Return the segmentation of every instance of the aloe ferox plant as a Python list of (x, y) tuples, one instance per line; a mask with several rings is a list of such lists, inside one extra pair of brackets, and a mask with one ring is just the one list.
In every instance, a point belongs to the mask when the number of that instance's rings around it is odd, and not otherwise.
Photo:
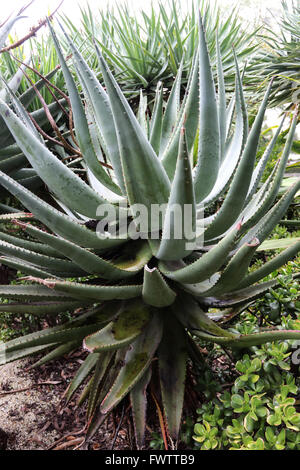
[[(275, 340), (300, 339), (300, 331), (272, 329), (244, 336), (222, 328), (210, 318), (209, 308), (237, 308), (261, 295), (276, 284), (276, 280), (261, 282), (266, 276), (295, 256), (300, 248), (298, 241), (256, 270), (248, 270), (257, 249), (281, 219), (300, 187), (299, 180), (281, 198), (277, 197), (292, 143), (297, 121), (296, 113), (281, 157), (266, 183), (260, 184), (262, 174), (282, 127), (282, 122), (260, 162), (255, 166), (256, 152), (272, 82), (269, 86), (250, 132), (241, 78), (237, 61), (235, 95), (227, 104), (220, 54), (218, 49), (218, 83), (216, 92), (201, 17), (198, 49), (195, 53), (185, 96), (180, 97), (181, 69), (165, 106), (162, 83), (158, 85), (153, 113), (149, 117), (145, 97), (141, 95), (139, 114), (135, 116), (96, 45), (96, 50), (105, 84), (103, 88), (67, 35), (75, 69), (84, 94), (84, 101), (78, 91), (72, 74), (67, 66), (55, 33), (49, 23), (73, 108), (75, 145), (82, 155), (80, 161), (87, 177), (81, 178), (52, 152), (26, 122), (20, 106), (15, 106), (15, 112), (4, 102), (0, 101), (0, 111), (17, 144), (53, 196), (53, 204), (46, 202), (6, 174), (0, 171), (0, 183), (30, 212), (3, 215), (0, 247), (1, 263), (17, 269), (27, 276), (22, 282), (0, 287), (1, 311), (22, 314), (57, 316), (60, 312), (75, 311), (75, 315), (66, 323), (24, 336), (0, 345), (1, 364), (43, 351), (41, 364), (72, 351), (83, 343), (88, 355), (66, 392), (66, 400), (70, 398), (87, 377), (91, 377), (80, 399), (88, 398), (88, 438), (117, 404), (130, 394), (138, 448), (142, 446), (145, 432), (146, 392), (152, 376), (160, 382), (160, 395), (170, 438), (177, 442), (183, 407), (187, 361), (200, 358), (195, 337), (230, 348), (244, 348)], [(147, 209), (165, 204), (166, 210), (153, 229), (139, 238), (122, 233), (120, 222), (105, 218), (103, 209), (115, 211), (123, 221), (138, 224), (132, 213), (136, 204)], [(189, 207), (190, 227), (180, 238), (175, 235), (178, 218), (171, 216), (174, 207), (183, 209)], [(104, 227), (116, 223), (114, 235)]]

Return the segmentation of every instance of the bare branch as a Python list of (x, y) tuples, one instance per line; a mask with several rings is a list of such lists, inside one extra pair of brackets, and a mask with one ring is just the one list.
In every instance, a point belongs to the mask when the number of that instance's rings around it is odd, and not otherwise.
[[(0, 53), (7, 52), (20, 46), (25, 42), (32, 37), (36, 35), (36, 34), (42, 27), (46, 25), (47, 21), (47, 19), (44, 20), (40, 20), (38, 26), (30, 28), (30, 30), (28, 34), (21, 39), (10, 45), (1, 49)], [(58, 6), (54, 12), (50, 14), (49, 19), (52, 20), (54, 16), (61, 6), (65, 0), (61, 0), (60, 4)], [(34, 0), (32, 0), (27, 6), (26, 8), (31, 4)]]

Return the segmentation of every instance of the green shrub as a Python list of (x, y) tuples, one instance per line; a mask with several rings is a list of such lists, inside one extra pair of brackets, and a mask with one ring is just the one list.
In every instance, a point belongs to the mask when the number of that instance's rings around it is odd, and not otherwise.
[(291, 355), (286, 352), (288, 348), (286, 343), (276, 344), (272, 343), (261, 348), (261, 354), (253, 358), (246, 354), (235, 364), (239, 375), (230, 391), (226, 391), (210, 402), (205, 404), (197, 411), (199, 416), (194, 428), (194, 434), (195, 448), (203, 450), (217, 449), (264, 450), (281, 450), (285, 449), (300, 450), (300, 414), (297, 410), (295, 396), (298, 392), (298, 388), (292, 374), (285, 369), (289, 369), (289, 364), (283, 360)]

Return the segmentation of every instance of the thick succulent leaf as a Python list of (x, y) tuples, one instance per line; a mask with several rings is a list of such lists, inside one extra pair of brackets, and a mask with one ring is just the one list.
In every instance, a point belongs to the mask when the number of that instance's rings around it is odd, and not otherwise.
[[(100, 249), (113, 247), (124, 243), (125, 240), (105, 238), (81, 225), (61, 212), (57, 210), (29, 191), (11, 178), (0, 171), (0, 183), (12, 194), (19, 199), (22, 204), (36, 216), (36, 218), (42, 222), (57, 234), (81, 246)], [(9, 217), (12, 218), (18, 218), (18, 214), (17, 214)]]
[(115, 125), (111, 108), (107, 94), (94, 73), (88, 66), (86, 62), (66, 33), (64, 32), (65, 36), (70, 47), (75, 61), (77, 74), (82, 85), (87, 98), (91, 104), (94, 111), (95, 118), (100, 136), (101, 136), (101, 142), (105, 149), (105, 153), (109, 158), (114, 170), (119, 186), (124, 194), (126, 194), (122, 170), (119, 147)]
[(93, 369), (96, 365), (100, 356), (101, 355), (94, 353), (96, 354), (89, 354), (80, 367), (77, 372), (75, 376), (72, 380), (65, 393), (66, 402), (68, 403), (72, 397), (73, 395), (88, 376)]
[[(288, 188), (293, 185), (295, 181), (297, 181), (298, 176), (294, 176), (296, 177), (285, 177), (282, 182), (281, 185), (281, 187), (279, 193), (280, 194), (284, 193), (286, 190), (286, 188)], [(296, 197), (300, 197), (300, 191), (294, 196)], [(284, 176), (286, 176), (290, 173), (288, 173)], [(290, 165), (287, 167), (290, 168)]]
[[(270, 175), (257, 192), (252, 198), (245, 208), (241, 213), (244, 221), (243, 228), (245, 232), (250, 228), (254, 227), (264, 216), (270, 207), (269, 199), (273, 197), (272, 195), (275, 179), (276, 172), (278, 167), (278, 162)], [(242, 243), (240, 241), (238, 248)], [(247, 239), (249, 240), (250, 234)]]
[[(0, 144), (1, 148), (12, 147), (19, 148), (18, 154), (22, 150), (17, 146), (15, 146), (15, 140), (2, 116), (0, 116)], [(31, 113), (32, 118), (36, 121), (39, 126), (42, 127), (48, 124), (48, 117), (43, 107)], [(48, 107), (49, 111), (54, 119), (61, 113), (61, 106), (66, 105), (66, 101), (67, 100), (63, 99), (56, 102), (51, 103)], [(34, 98), (36, 95), (35, 90), (34, 92)]]
[(181, 283), (188, 284), (198, 283), (208, 279), (224, 264), (224, 261), (232, 249), (237, 236), (241, 228), (241, 224), (238, 224), (236, 228), (229, 233), (225, 238), (210, 250), (210, 251), (194, 262), (180, 269), (170, 271), (165, 263), (160, 262), (159, 265), (160, 269), (166, 277)]
[(54, 194), (63, 202), (72, 209), (84, 215), (93, 219), (99, 218), (97, 211), (100, 205), (109, 203), (95, 192), (80, 178), (70, 169), (65, 165), (36, 138), (32, 133), (10, 109), (5, 103), (0, 101), (0, 112), (16, 141), (16, 142), (26, 156), (28, 160), (37, 173)]
[[(11, 244), (15, 246), (39, 253), (46, 256), (60, 258), (64, 258), (64, 256), (51, 247), (43, 243), (38, 243), (11, 235), (8, 233), (0, 231), (0, 236), (1, 240)], [(27, 223), (22, 224), (22, 222), (17, 222), (17, 225), (22, 227), (24, 230), (27, 227)]]
[(165, 307), (171, 305), (174, 301), (176, 297), (176, 293), (170, 288), (157, 268), (150, 269), (146, 264), (144, 271), (144, 275), (143, 288), (142, 294), (144, 302), (149, 305), (160, 308)]
[(12, 157), (20, 154), (22, 152), (16, 144), (13, 144), (13, 145), (2, 148), (0, 148), (0, 161), (1, 161), (10, 157)]
[(218, 118), (219, 124), (220, 146), (220, 160), (222, 161), (224, 157), (225, 150), (226, 136), (227, 123), (226, 122), (226, 92), (225, 87), (224, 74), (222, 62), (222, 58), (220, 48), (220, 44), (218, 34), (216, 40), (217, 59), (218, 77)]
[[(118, 285), (114, 286), (100, 285), (99, 286), (95, 285), (71, 282), (61, 282), (54, 280), (45, 281), (41, 280), (44, 284), (66, 296), (82, 299), (99, 300), (122, 300), (134, 298), (140, 296), (142, 293), (142, 285)], [(1, 288), (0, 293), (1, 295)]]
[[(87, 176), (90, 185), (101, 197), (106, 199), (110, 204), (122, 203), (125, 205), (126, 200), (124, 196), (119, 196), (116, 191), (111, 191), (112, 187), (108, 187), (102, 184), (99, 180), (90, 169), (90, 168), (86, 166)], [(93, 127), (96, 125), (92, 122), (90, 122), (89, 125), (91, 136), (94, 131)], [(101, 148), (99, 152), (100, 157), (100, 161), (105, 162), (103, 157), (102, 152), (100, 154)], [(93, 143), (94, 147), (96, 145)]]
[(203, 200), (200, 205), (200, 207), (207, 206), (212, 203), (221, 196), (221, 195), (226, 189), (233, 175), (239, 160), (247, 135), (248, 124), (247, 121), (247, 114), (244, 109), (243, 102), (244, 98), (239, 68), (236, 62), (236, 81), (235, 98), (233, 102), (235, 105), (236, 114), (234, 135), (226, 143), (227, 145), (223, 152), (221, 161), (220, 168), (216, 182), (210, 193)]
[(20, 168), (26, 164), (26, 157), (22, 154), (20, 154), (0, 161), (0, 170), (6, 173), (7, 173), (11, 172)]
[(30, 368), (32, 369), (38, 367), (39, 367), (52, 361), (68, 354), (77, 349), (81, 344), (82, 340), (80, 338), (79, 340), (71, 341), (61, 345), (57, 347), (53, 350), (47, 354), (46, 354), (39, 360), (33, 364)]
[(131, 343), (140, 335), (151, 319), (151, 310), (139, 300), (134, 300), (125, 304), (118, 316), (114, 321), (110, 323), (104, 328), (92, 335), (84, 339), (84, 347), (90, 352), (95, 353), (108, 350), (118, 349), (126, 346)]
[(7, 299), (27, 301), (38, 301), (71, 300), (70, 297), (63, 294), (59, 292), (54, 292), (43, 286), (21, 285), (0, 285), (0, 298)]
[(91, 386), (93, 378), (92, 377), (84, 387), (82, 392), (81, 392), (80, 396), (77, 401), (77, 406), (82, 406), (85, 401), (87, 400)]
[(255, 237), (259, 239), (261, 243), (270, 235), (272, 231), (279, 222), (286, 212), (294, 197), (300, 187), (300, 178), (278, 201), (258, 222), (245, 236), (241, 241), (240, 244), (247, 243)]
[[(234, 55), (235, 65), (236, 74), (237, 86), (239, 90), (240, 94), (240, 98), (243, 118), (244, 125), (243, 126), (244, 131), (243, 132), (243, 143), (242, 148), (244, 148), (247, 141), (248, 136), (249, 132), (249, 121), (246, 102), (243, 87), (243, 82), (242, 84), (244, 77), (246, 68), (246, 64), (245, 63), (244, 69), (241, 76), (238, 61), (237, 56), (235, 51), (233, 51)], [(229, 126), (228, 129), (230, 131), (231, 126)], [(232, 126), (232, 121), (231, 124)]]
[(189, 335), (187, 335), (187, 346), (189, 358), (193, 363), (202, 367), (204, 359), (196, 341)]
[(163, 87), (161, 82), (159, 82), (157, 88), (154, 106), (153, 112), (150, 124), (150, 142), (156, 154), (158, 155), (161, 144), (162, 130), (163, 108)]
[(242, 336), (228, 343), (231, 348), (242, 348), (260, 345), (270, 342), (284, 340), (294, 340), (292, 339), (299, 340), (300, 338), (300, 330), (272, 330), (266, 331), (260, 333), (256, 333)]
[(216, 284), (220, 277), (220, 273), (217, 272), (208, 279), (199, 283), (189, 284), (181, 284), (182, 289), (186, 292), (194, 296), (198, 297), (202, 295), (205, 295), (206, 292)]
[[(16, 212), (10, 210), (8, 213), (4, 213), (0, 215), (0, 223), (1, 223), (5, 224), (14, 220), (34, 220), (35, 218), (33, 214), (32, 213), (24, 212), (20, 211)], [(15, 209), (16, 211), (18, 210), (16, 209)], [(5, 209), (5, 204), (4, 207)]]
[(88, 406), (87, 413), (87, 417), (89, 421), (93, 415), (96, 408), (100, 391), (102, 381), (104, 377), (107, 372), (107, 369), (110, 364), (113, 354), (112, 352), (108, 351), (101, 353), (97, 362), (89, 390)]
[[(0, 366), (19, 360), (32, 355), (40, 353), (45, 350), (49, 348), (49, 345), (42, 345), (44, 346), (39, 346), (16, 351), (8, 353), (4, 352), (0, 353)], [(56, 345), (51, 345), (54, 346)]]
[[(94, 308), (91, 312), (95, 319), (99, 325), (101, 324), (101, 328), (102, 328), (115, 319), (119, 313), (122, 306), (122, 301), (110, 301), (108, 302), (104, 302)], [(100, 326), (99, 327), (100, 330)]]
[(11, 258), (2, 256), (0, 256), (0, 262), (4, 265), (21, 272), (29, 276), (34, 276), (39, 277), (45, 279), (51, 277), (59, 277), (60, 276), (55, 276), (52, 271), (52, 273), (50, 273), (44, 270), (40, 269), (29, 263), (24, 262), (24, 260), (19, 260), (15, 258)]
[(29, 189), (29, 187), (32, 192), (35, 192), (40, 189), (43, 185), (43, 183), (39, 176), (34, 176), (32, 177), (21, 179), (18, 181), (23, 187)]
[(177, 160), (180, 137), (182, 127), (185, 127), (186, 131), (186, 139), (188, 151), (190, 154), (193, 148), (199, 124), (199, 105), (195, 106), (195, 103), (199, 103), (199, 55), (197, 51), (195, 51), (193, 62), (185, 94), (181, 106), (177, 122), (164, 153), (161, 157), (163, 165), (171, 181), (172, 180), (175, 172)]
[[(256, 226), (255, 226), (242, 238), (237, 247), (240, 248), (244, 244), (248, 244), (253, 238), (257, 238), (260, 244), (270, 235), (272, 231), (286, 212), (294, 197), (300, 187), (300, 180), (298, 180), (278, 201), (269, 211), (269, 212), (260, 219)], [(255, 249), (261, 251), (265, 249), (264, 246), (262, 249), (258, 247)], [(273, 191), (273, 186), (270, 190)], [(246, 222), (246, 229), (247, 227), (247, 220)]]
[(226, 110), (226, 140), (227, 144), (230, 139), (230, 135), (232, 127), (234, 115), (235, 107), (235, 102), (236, 94), (234, 97), (233, 95)]
[(75, 82), (65, 60), (56, 36), (49, 21), (50, 29), (62, 69), (71, 101), (74, 123), (76, 137), (85, 162), (98, 180), (108, 188), (121, 196), (121, 192), (117, 185), (113, 183), (113, 182), (100, 163), (98, 157), (95, 152), (89, 129), (88, 123), (80, 96), (77, 90)]
[(251, 261), (260, 243), (259, 239), (254, 238), (251, 243), (246, 244), (241, 247), (233, 257), (230, 261), (221, 275), (217, 283), (208, 291), (203, 294), (207, 296), (215, 295), (219, 295), (229, 291), (235, 290), (239, 285), (241, 281), (246, 275)]
[(4, 46), (11, 29), (16, 22), (20, 19), (25, 18), (24, 16), (17, 15), (17, 16), (10, 19), (1, 27), (0, 32), (0, 48), (1, 50)]
[(226, 309), (213, 309), (213, 311), (208, 312), (208, 314), (209, 318), (217, 322), (222, 325), (232, 321), (233, 319), (242, 313), (255, 303), (255, 299), (254, 301), (251, 301), (243, 303), (235, 307), (230, 308)]
[(43, 255), (18, 247), (6, 242), (0, 240), (0, 253), (17, 258), (17, 259), (26, 261), (40, 268), (52, 269), (58, 272), (71, 272), (84, 275), (85, 271), (82, 270), (72, 263), (66, 260), (63, 260), (58, 258), (54, 258)]
[(289, 247), (294, 244), (300, 240), (300, 237), (292, 237), (290, 238), (276, 239), (264, 241), (258, 248), (257, 250), (258, 252), (263, 251), (270, 251), (280, 249), (284, 249)]
[(121, 401), (127, 393), (131, 391), (132, 389), (145, 373), (150, 364), (162, 337), (162, 323), (158, 314), (154, 313), (150, 322), (145, 330), (130, 347), (127, 352), (124, 360), (124, 364), (121, 369), (110, 391), (101, 404), (101, 412), (105, 414), (107, 413)]
[[(177, 260), (185, 257), (192, 251), (196, 236), (196, 212), (195, 197), (192, 178), (192, 173), (188, 154), (186, 146), (185, 132), (183, 127), (181, 134), (178, 157), (175, 174), (172, 184), (170, 196), (164, 219), (162, 238), (159, 249), (156, 255), (157, 259), (170, 260)], [(189, 217), (187, 221), (187, 214)]]
[(267, 282), (237, 290), (233, 292), (227, 293), (218, 297), (203, 297), (199, 296), (200, 303), (209, 307), (220, 308), (224, 308), (233, 306), (238, 305), (244, 302), (255, 299), (262, 296), (265, 293), (271, 288), (275, 288), (278, 284), (276, 280), (272, 280)]
[(172, 87), (165, 110), (163, 118), (162, 131), (160, 150), (160, 155), (163, 154), (167, 146), (172, 133), (177, 121), (179, 113), (180, 101), (181, 80), (182, 76), (182, 63), (181, 63), (175, 80)]
[(226, 197), (221, 207), (212, 223), (207, 229), (205, 233), (205, 239), (208, 240), (215, 238), (226, 231), (234, 223), (241, 212), (245, 202), (248, 193), (255, 162), (255, 158), (265, 111), (272, 84), (272, 81), (266, 93), (262, 104), (250, 132), (245, 148), (241, 157), (239, 165), (233, 179)]
[(3, 213), (5, 215), (15, 213), (18, 211), (20, 213), (21, 211), (13, 207), (6, 204), (4, 204), (0, 203), (0, 213), (2, 217)]
[(199, 48), (200, 58), (199, 62), (200, 70), (200, 123), (198, 153), (198, 159), (194, 175), (195, 194), (197, 203), (200, 203), (211, 191), (215, 185), (219, 169), (220, 161), (220, 132), (218, 120), (218, 110), (217, 106), (215, 88), (206, 41), (204, 29), (201, 17), (199, 19)]
[(145, 433), (146, 429), (146, 416), (147, 400), (146, 391), (151, 378), (151, 368), (150, 366), (141, 379), (133, 388), (130, 393), (130, 397), (132, 409), (133, 418), (135, 433), (136, 442), (138, 450), (141, 450), (144, 444)]
[(0, 304), (0, 312), (12, 313), (21, 314), (29, 314), (39, 316), (56, 315), (63, 312), (72, 311), (72, 312), (78, 308), (82, 307), (87, 305), (87, 303), (77, 302), (79, 301), (63, 302), (50, 302), (45, 301), (41, 302), (32, 302), (24, 303), (26, 302)]
[(148, 102), (147, 95), (143, 95), (143, 91), (141, 88), (140, 93), (140, 99), (137, 117), (139, 123), (144, 132), (148, 139), (148, 124), (146, 112), (147, 112), (147, 106)]
[(114, 257), (114, 265), (120, 269), (136, 273), (142, 269), (149, 262), (152, 257), (152, 252), (149, 246), (148, 239), (147, 241), (141, 240), (133, 241), (122, 247), (122, 251), (119, 256)]
[(189, 296), (182, 294), (176, 301), (176, 303), (171, 307), (178, 320), (183, 326), (194, 333), (199, 330), (218, 336), (233, 338), (232, 334), (221, 328), (213, 321), (209, 318), (205, 312), (201, 309), (199, 305), (194, 299)]
[[(86, 441), (89, 442), (104, 421), (108, 415), (102, 413), (99, 406), (103, 399), (109, 391), (118, 373), (121, 364), (123, 363), (126, 350), (122, 349), (115, 354), (110, 353), (108, 354), (112, 354), (112, 358), (99, 387), (98, 388), (97, 399), (95, 403), (95, 412), (91, 418), (88, 427), (86, 434)], [(88, 384), (88, 389), (90, 389), (92, 385)]]
[(22, 180), (36, 176), (36, 171), (30, 168), (25, 168), (23, 167), (10, 173), (10, 176), (15, 179), (19, 181)]
[[(102, 278), (116, 280), (128, 278), (136, 274), (136, 272), (134, 271), (120, 269), (109, 262), (103, 259), (91, 252), (67, 240), (60, 238), (54, 236), (27, 224), (25, 230), (31, 235), (36, 238), (41, 242), (50, 246), (55, 250), (63, 254), (68, 258), (73, 261), (74, 264), (81, 268), (84, 272), (92, 274), (99, 274)], [(1, 250), (1, 243), (0, 245), (0, 252)]]
[(235, 339), (231, 339), (219, 337), (216, 337), (199, 332), (196, 333), (198, 337), (221, 345), (227, 346), (231, 348), (241, 348), (241, 349), (264, 344), (267, 343), (280, 340), (300, 340), (300, 330), (270, 330), (268, 331), (263, 331), (263, 332), (246, 335), (237, 335)]
[(185, 95), (183, 100), (181, 114), (181, 120), (178, 126), (178, 130), (180, 131), (180, 125), (185, 126), (186, 130), (186, 139), (188, 151), (190, 153), (192, 152), (195, 142), (196, 136), (198, 139), (200, 109), (199, 106), (200, 92), (199, 79), (200, 81), (199, 64), (199, 51), (195, 49), (192, 66), (187, 86)]
[(6, 343), (0, 344), (0, 353), (9, 353), (31, 347), (56, 344), (68, 342), (77, 339), (81, 340), (88, 334), (98, 329), (97, 324), (83, 326), (77, 327), (66, 326), (66, 325), (50, 328), (36, 332), (30, 334), (10, 341)]
[[(187, 356), (187, 352), (186, 335), (183, 326), (169, 313), (164, 314), (164, 331), (161, 343), (158, 350), (159, 372), (162, 397), (163, 405), (167, 423), (168, 430), (171, 437), (175, 442), (178, 440), (182, 414), (184, 397)], [(170, 331), (170, 324), (172, 324), (172, 328)]]
[(280, 221), (280, 225), (286, 226), (289, 227), (300, 227), (300, 220), (299, 220), (284, 219)]
[(43, 139), (41, 135), (38, 131), (30, 118), (26, 109), (22, 104), (20, 100), (17, 97), (14, 92), (7, 83), (3, 80), (5, 87), (6, 92), (9, 99), (10, 100), (4, 99), (4, 100), (7, 104), (11, 103), (14, 109), (16, 114), (27, 128), (31, 131), (34, 136), (42, 142), (43, 142)]
[(151, 211), (152, 204), (163, 204), (167, 202), (169, 197), (170, 185), (169, 180), (151, 145), (148, 141), (135, 116), (110, 71), (99, 50), (97, 49), (100, 64), (110, 101), (117, 132), (125, 184), (128, 198), (130, 205), (142, 204)]
[(244, 229), (254, 226), (257, 222), (261, 221), (263, 217), (272, 205), (278, 195), (281, 183), (283, 178), (290, 153), (295, 133), (297, 122), (297, 115), (295, 114), (280, 161), (274, 169), (273, 172), (260, 190), (252, 200), (247, 205), (241, 215), (244, 217)]
[(259, 162), (254, 169), (250, 185), (249, 190), (245, 204), (247, 204), (255, 193), (258, 187), (265, 169), (275, 145), (282, 129), (283, 124), (285, 119), (285, 115), (271, 141), (267, 147), (264, 153)]
[[(35, 86), (30, 86), (20, 97), (20, 101), (24, 107), (24, 108), (28, 108), (28, 107), (32, 101), (36, 98), (36, 90), (40, 91), (45, 85), (46, 83), (43, 77), (41, 79), (37, 81), (34, 85)], [(56, 67), (47, 74), (45, 75), (45, 79), (49, 81), (53, 78), (58, 71), (60, 67)], [(36, 111), (32, 113), (33, 117), (35, 116), (36, 117), (42, 114), (44, 110), (42, 109)], [(49, 108), (52, 112), (55, 107), (56, 109), (57, 103), (50, 103)], [(65, 105), (67, 100), (63, 99), (59, 100), (61, 104)], [(53, 107), (52, 104), (55, 104), (56, 106)]]
[[(245, 288), (259, 281), (265, 277), (278, 269), (292, 259), (299, 253), (300, 249), (300, 238), (296, 243), (294, 242), (286, 249), (278, 255), (273, 258), (269, 261), (265, 263), (258, 269), (248, 274), (245, 278), (239, 285), (239, 289)], [(287, 241), (290, 239), (285, 239), (283, 240)], [(286, 248), (284, 247), (278, 247), (281, 248)]]

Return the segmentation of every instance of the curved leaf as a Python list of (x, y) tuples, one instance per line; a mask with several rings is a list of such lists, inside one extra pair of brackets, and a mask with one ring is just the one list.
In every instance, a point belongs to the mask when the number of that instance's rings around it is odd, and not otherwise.
[(106, 414), (123, 399), (123, 398), (136, 384), (142, 377), (144, 375), (150, 364), (154, 354), (161, 340), (162, 334), (162, 324), (158, 315), (155, 312), (149, 324), (145, 330), (130, 347), (125, 356), (124, 363), (110, 391), (103, 401), (100, 408), (102, 413)]

